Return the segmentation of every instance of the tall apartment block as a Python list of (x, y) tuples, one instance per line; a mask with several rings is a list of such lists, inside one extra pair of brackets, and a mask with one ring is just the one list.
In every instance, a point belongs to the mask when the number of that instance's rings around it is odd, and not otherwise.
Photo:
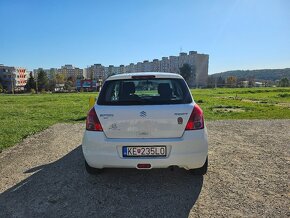
[(23, 91), (28, 79), (29, 75), (28, 71), (24, 68), (20, 67), (15, 67), (0, 65), (0, 73), (1, 83), (4, 89), (9, 92), (16, 91)]
[(65, 78), (74, 77), (75, 79), (80, 78), (82, 79), (84, 77), (83, 70), (83, 69), (78, 68), (71, 65), (66, 65), (62, 66), (59, 70), (58, 68), (57, 71), (59, 74), (63, 74)]
[(155, 58), (153, 61), (145, 60), (143, 62), (139, 62), (135, 64), (131, 63), (125, 66), (123, 65), (118, 66), (110, 65), (107, 67), (105, 67), (100, 64), (96, 64), (89, 67), (85, 70), (89, 73), (88, 74), (87, 78), (94, 79), (99, 79), (103, 80), (109, 76), (115, 74), (135, 72), (161, 72), (180, 73), (179, 69), (185, 64), (190, 64), (192, 72), (192, 76), (189, 80), (187, 84), (191, 87), (207, 87), (208, 71), (209, 55), (205, 54), (199, 54), (195, 51), (191, 51), (188, 53), (182, 52), (177, 56), (162, 57), (161, 60)]
[[(87, 78), (90, 79), (97, 80), (106, 78), (105, 77), (105, 67), (100, 64), (95, 64), (87, 68), (86, 69)], [(112, 70), (112, 72), (114, 71), (115, 73), (115, 70)]]

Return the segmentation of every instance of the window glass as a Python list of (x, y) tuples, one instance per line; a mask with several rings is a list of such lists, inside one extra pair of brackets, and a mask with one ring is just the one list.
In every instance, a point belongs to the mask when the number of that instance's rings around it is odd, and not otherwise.
[(106, 81), (102, 89), (98, 99), (98, 104), (101, 105), (143, 105), (166, 104), (178, 104), (191, 103), (192, 99), (188, 89), (183, 79), (129, 79), (127, 80), (116, 80)]

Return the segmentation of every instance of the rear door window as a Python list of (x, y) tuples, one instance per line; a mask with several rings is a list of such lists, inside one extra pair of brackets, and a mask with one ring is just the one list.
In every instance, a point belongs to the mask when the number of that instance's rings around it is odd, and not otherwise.
[(183, 79), (129, 79), (127, 80), (112, 80), (106, 81), (102, 89), (97, 103), (100, 105), (144, 105), (167, 104), (180, 104), (191, 103), (192, 99), (188, 89)]

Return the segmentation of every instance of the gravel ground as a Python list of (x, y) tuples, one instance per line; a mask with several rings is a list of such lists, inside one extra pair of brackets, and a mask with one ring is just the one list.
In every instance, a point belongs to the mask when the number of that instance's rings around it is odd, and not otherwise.
[(80, 124), (58, 124), (40, 133), (26, 139), (14, 147), (4, 150), (0, 155), (0, 217), (212, 217), (290, 217), (289, 206), (289, 174), (290, 120), (244, 120), (242, 121), (222, 121), (208, 122), (210, 147), (209, 154), (209, 170), (206, 176), (193, 176), (183, 169), (140, 171), (132, 169), (107, 169), (103, 174), (96, 176), (88, 175), (84, 169), (84, 162), (80, 146), (84, 125)]

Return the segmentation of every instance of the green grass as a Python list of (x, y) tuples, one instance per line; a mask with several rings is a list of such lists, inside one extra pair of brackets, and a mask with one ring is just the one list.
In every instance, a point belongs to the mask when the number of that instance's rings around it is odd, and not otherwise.
[[(28, 136), (40, 131), (56, 123), (65, 122), (73, 123), (74, 122), (84, 122), (89, 106), (89, 96), (97, 96), (97, 93), (67, 93), (65, 94), (51, 94), (29, 95), (0, 95), (0, 150), (6, 147), (12, 146)], [(241, 88), (239, 89), (193, 89), (192, 93), (196, 102), (201, 106), (205, 114), (205, 120), (235, 119), (290, 119), (290, 88)]]
[(290, 119), (290, 88), (237, 88), (235, 89), (223, 88), (217, 89), (193, 89), (192, 94), (196, 102), (201, 106), (204, 112), (206, 120), (245, 119)]
[(89, 97), (98, 95), (95, 93), (73, 93), (71, 94), (65, 93), (63, 94), (51, 94), (29, 95), (0, 95), (0, 150), (3, 148), (8, 147), (17, 143), (28, 136), (40, 131), (56, 123), (65, 122), (84, 122), (89, 106)]

